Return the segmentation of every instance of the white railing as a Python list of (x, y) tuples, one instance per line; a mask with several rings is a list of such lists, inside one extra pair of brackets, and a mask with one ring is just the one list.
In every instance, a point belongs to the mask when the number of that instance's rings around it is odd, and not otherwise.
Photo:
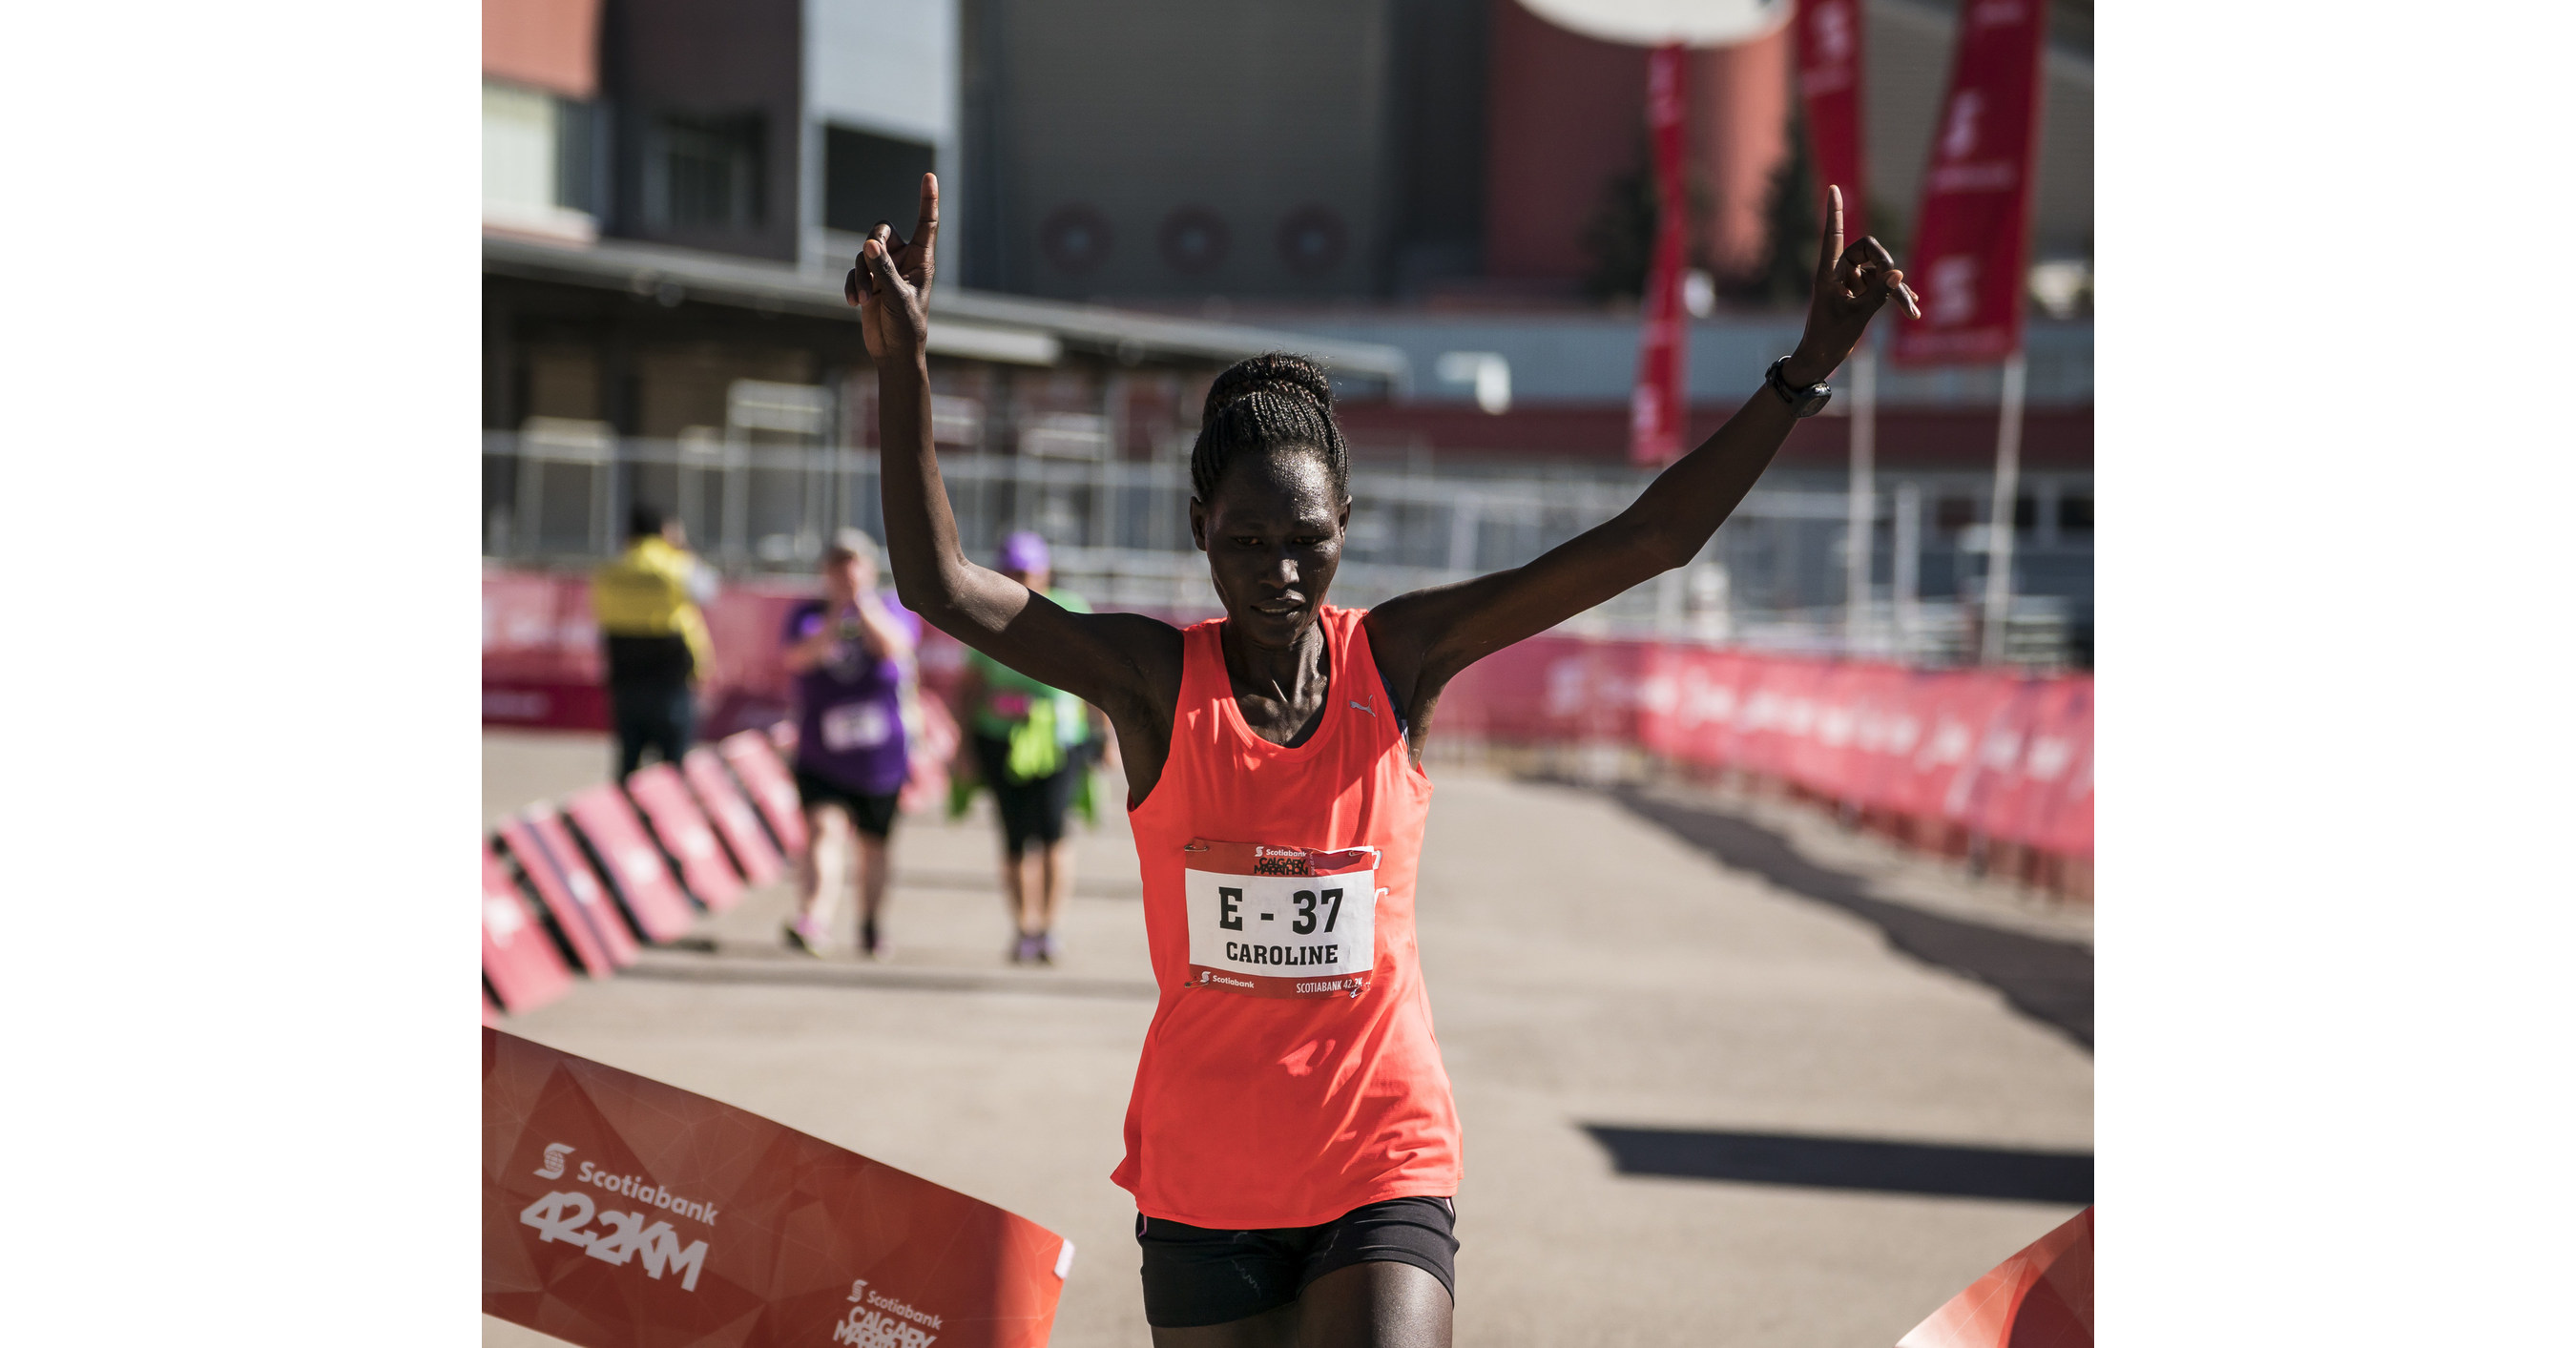
[[(808, 436), (766, 441), (747, 431), (676, 441), (620, 439), (542, 427), (485, 435), (485, 556), (496, 562), (543, 567), (583, 566), (613, 551), (630, 501), (648, 500), (680, 514), (696, 547), (732, 575), (809, 572), (832, 530), (848, 524), (883, 537), (876, 451), (820, 447)], [(1617, 598), (1575, 622), (1592, 630), (1953, 663), (1965, 657), (1972, 618), (1953, 600), (1873, 601), (1855, 623), (1843, 604), (1848, 498), (1840, 491), (1757, 488), (1695, 563)], [(967, 549), (984, 554), (1014, 529), (1035, 529), (1055, 545), (1059, 575), (1101, 607), (1206, 615), (1217, 611), (1202, 559), (1189, 542), (1187, 464), (959, 452), (942, 453), (941, 468)], [(1353, 511), (1334, 597), (1353, 605), (1518, 565), (1612, 517), (1634, 500), (1651, 475), (1622, 468), (1412, 470), (1363, 461), (1352, 472)], [(2017, 664), (2064, 661), (2070, 605), (2058, 598), (2017, 601), (2009, 641)], [(1094, 431), (1068, 422), (1061, 429), (1069, 441)], [(1958, 544), (1922, 541), (1928, 552)]]

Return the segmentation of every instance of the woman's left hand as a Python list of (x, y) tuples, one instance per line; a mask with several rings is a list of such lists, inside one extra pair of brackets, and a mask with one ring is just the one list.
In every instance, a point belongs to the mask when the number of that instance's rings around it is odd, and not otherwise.
[(1813, 298), (1802, 338), (1782, 374), (1794, 386), (1823, 382), (1855, 348), (1878, 309), (1893, 297), (1912, 318), (1921, 313), (1890, 252), (1872, 236), (1843, 246), (1843, 204), (1838, 186), (1828, 192)]

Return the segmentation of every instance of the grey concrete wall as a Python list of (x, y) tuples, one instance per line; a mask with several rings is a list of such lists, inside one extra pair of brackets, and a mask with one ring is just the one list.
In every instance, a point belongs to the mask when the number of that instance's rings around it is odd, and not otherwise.
[[(980, 180), (999, 191), (996, 286), (1063, 298), (1197, 294), (1281, 296), (1364, 293), (1373, 281), (1388, 230), (1388, 84), (1393, 43), (1390, 0), (1144, 0), (1113, 7), (1048, 0), (990, 0), (978, 32), (992, 80), (993, 158)], [(1307, 207), (1329, 211), (1339, 220), (1344, 244), (1334, 265), (1302, 274), (1283, 260), (1278, 239), (1285, 218)], [(1176, 211), (1197, 207), (1223, 224), (1223, 256), (1198, 273), (1175, 268), (1158, 245), (1158, 233)], [(1082, 270), (1048, 260), (1041, 233), (1059, 211), (1095, 211), (1112, 240), (1097, 265)]]

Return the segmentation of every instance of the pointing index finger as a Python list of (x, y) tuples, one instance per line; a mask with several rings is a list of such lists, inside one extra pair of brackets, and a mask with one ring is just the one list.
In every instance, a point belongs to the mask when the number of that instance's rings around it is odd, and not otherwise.
[(931, 255), (938, 230), (938, 186), (935, 174), (926, 172), (922, 178), (920, 186), (920, 204), (915, 233), (911, 243), (927, 256)]
[(1838, 185), (1829, 185), (1825, 205), (1822, 244), (1818, 272), (1820, 278), (1831, 276), (1843, 251), (1843, 201)]

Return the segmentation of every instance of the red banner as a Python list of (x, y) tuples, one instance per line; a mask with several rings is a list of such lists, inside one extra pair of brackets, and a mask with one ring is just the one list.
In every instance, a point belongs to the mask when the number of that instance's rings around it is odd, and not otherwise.
[(609, 884), (639, 933), (650, 943), (665, 943), (684, 935), (695, 922), (695, 913), (655, 843), (647, 834), (625, 796), (613, 785), (601, 784), (575, 793), (566, 801), (566, 812), (599, 858)]
[(536, 808), (506, 822), (498, 829), (502, 842), (539, 896), (583, 967), (592, 978), (603, 978), (636, 962), (638, 949), (626, 923), (610, 910), (607, 892), (572, 838), (561, 817), (550, 810)]
[(751, 1348), (857, 1345), (872, 1348), (1043, 1348), (1073, 1253), (1070, 1242), (1021, 1217), (728, 1105), (487, 1028), (483, 1042), (483, 1308), (489, 1314), (589, 1348), (666, 1348), (715, 1343)]
[(1935, 134), (1907, 274), (1922, 300), (1923, 320), (1897, 326), (1890, 358), (1903, 364), (1998, 361), (2020, 349), (2046, 7), (2042, 0), (1965, 0), (1949, 88)]
[(1632, 398), (1630, 461), (1655, 466), (1680, 456), (1687, 427), (1684, 372), (1688, 337), (1682, 295), (1686, 263), (1687, 205), (1684, 177), (1684, 118), (1688, 62), (1687, 49), (1676, 43), (1653, 48), (1649, 58), (1647, 110), (1658, 206), (1658, 227), (1643, 305), (1645, 313), (1638, 378)]
[(1863, 144), (1863, 28), (1859, 0), (1801, 0), (1796, 15), (1798, 79), (1809, 144), (1819, 181), (1819, 201), (1826, 185), (1842, 188), (1846, 239), (1858, 239), (1865, 234), (1866, 183)]
[(743, 891), (742, 879), (734, 870), (705, 815), (698, 808), (678, 770), (666, 762), (657, 762), (630, 775), (625, 783), (630, 799), (642, 812), (665, 852), (678, 860), (682, 882), (689, 892), (711, 912), (725, 912), (739, 902)]
[(483, 974), (507, 1011), (516, 1013), (549, 1003), (569, 991), (572, 977), (543, 927), (530, 915), (515, 884), (487, 847), (483, 853)]
[(1541, 636), (1496, 653), (1453, 680), (1442, 699), (1439, 733), (1525, 743), (1633, 745), (1679, 763), (1765, 774), (1861, 808), (1958, 826), (1990, 838), (2064, 856), (2090, 858), (2092, 846), (2092, 682), (2088, 675), (2037, 678), (1999, 671), (1923, 671), (1872, 662), (1818, 660), (1667, 643)]

